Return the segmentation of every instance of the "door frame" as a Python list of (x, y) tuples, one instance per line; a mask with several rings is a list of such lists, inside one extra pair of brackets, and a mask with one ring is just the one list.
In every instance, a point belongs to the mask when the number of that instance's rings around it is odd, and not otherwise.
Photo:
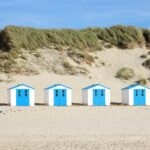
[[(54, 106), (67, 106), (67, 89), (62, 89), (58, 88), (60, 89), (55, 89), (53, 90), (54, 94)], [(65, 91), (65, 103), (62, 101), (64, 100), (63, 97), (63, 91)], [(58, 95), (57, 100), (58, 101), (56, 104), (56, 91), (58, 91)], [(62, 104), (62, 102), (63, 102), (63, 103)]]
[[(16, 89), (16, 106), (30, 106), (30, 89)], [(22, 94), (22, 92), (24, 92), (23, 95), (24, 93), (24, 97), (22, 96), (20, 97), (23, 97), (19, 99), (23, 99), (22, 100), (25, 98), (26, 94), (25, 91), (29, 91), (26, 93), (28, 93), (27, 97), (28, 96), (27, 100), (27, 104), (26, 104), (23, 102), (19, 104), (18, 102), (19, 98), (18, 91), (19, 92), (20, 90)]]
[[(134, 106), (145, 106), (146, 105), (146, 89), (133, 89), (133, 104)], [(142, 91), (144, 91), (144, 95), (142, 95)], [(144, 96), (144, 103), (143, 103), (143, 96)], [(137, 91), (139, 92), (137, 93)], [(135, 99), (137, 97), (137, 99)], [(139, 94), (137, 95), (137, 94)], [(137, 96), (138, 96), (138, 97)]]
[[(93, 93), (92, 94), (93, 94), (93, 106), (106, 106), (106, 89), (94, 89), (92, 90)], [(95, 96), (95, 93), (96, 91), (99, 91), (99, 92), (97, 92), (98, 95)], [(95, 100), (95, 97), (99, 100)], [(99, 103), (96, 102), (94, 101), (98, 101)], [(103, 91), (103, 93), (102, 92)], [(103, 94), (103, 95), (102, 95)]]

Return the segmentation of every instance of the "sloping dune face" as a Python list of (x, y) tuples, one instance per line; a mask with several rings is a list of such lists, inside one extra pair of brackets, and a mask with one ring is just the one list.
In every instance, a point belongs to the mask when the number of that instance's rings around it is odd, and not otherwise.
[[(121, 88), (128, 85), (133, 83), (138, 80), (142, 78), (148, 79), (149, 77), (149, 69), (146, 68), (141, 65), (142, 64), (144, 60), (139, 57), (143, 54), (147, 54), (148, 51), (145, 49), (138, 48), (131, 50), (125, 50), (125, 51), (115, 48), (111, 48), (113, 49), (106, 49), (99, 52), (93, 52), (89, 54), (93, 56), (93, 57), (97, 57), (96, 58), (95, 62), (90, 65), (84, 63), (79, 65), (80, 66), (89, 71), (85, 74), (68, 75), (66, 72), (64, 72), (62, 67), (62, 74), (55, 74), (57, 73), (43, 71), (42, 73), (38, 67), (39, 73), (35, 75), (26, 76), (28, 75), (15, 75), (11, 76), (11, 83), (10, 81), (4, 82), (1, 83), (1, 88), (0, 86), (1, 91), (0, 94), (1, 98), (1, 102), (6, 103), (7, 101), (7, 93), (6, 89), (11, 86), (15, 85), (19, 83), (25, 83), (31, 85), (36, 88), (36, 102), (39, 103), (43, 103), (44, 101), (43, 89), (48, 86), (53, 84), (60, 83), (70, 86), (73, 90), (73, 102), (76, 103), (82, 103), (81, 89), (86, 86), (92, 84), (96, 83), (100, 83), (105, 85), (111, 88), (111, 102), (121, 102)], [(134, 74), (135, 74), (132, 79), (127, 80), (116, 78), (116, 72), (123, 67), (130, 68), (134, 69)], [(69, 64), (75, 67), (79, 64), (73, 62), (70, 58), (66, 58)], [(6, 80), (9, 80), (9, 76), (6, 76), (4, 73), (3, 76), (1, 74), (1, 78), (6, 78)], [(55, 64), (56, 68), (60, 67), (60, 64), (57, 64), (57, 63)], [(59, 63), (59, 57), (55, 59), (56, 63), (58, 58), (58, 63)], [(147, 79), (147, 83), (149, 86), (149, 83)]]

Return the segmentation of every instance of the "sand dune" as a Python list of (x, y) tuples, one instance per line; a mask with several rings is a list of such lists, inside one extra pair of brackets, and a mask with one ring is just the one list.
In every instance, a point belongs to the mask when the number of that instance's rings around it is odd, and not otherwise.
[[(89, 84), (99, 83), (103, 84), (111, 88), (111, 102), (121, 102), (121, 93), (120, 89), (125, 86), (132, 84), (137, 80), (141, 78), (141, 77), (148, 78), (150, 74), (148, 69), (145, 68), (141, 65), (144, 60), (139, 57), (143, 54), (146, 54), (148, 51), (145, 49), (138, 48), (131, 50), (122, 50), (115, 48), (111, 48), (113, 49), (106, 49), (102, 51), (93, 53), (91, 54), (98, 57), (98, 58), (95, 63), (91, 66), (90, 66), (83, 64), (81, 66), (89, 70), (89, 74), (84, 76), (82, 75), (74, 75), (76, 76), (69, 75), (59, 75), (52, 73), (45, 72), (41, 72), (39, 75), (31, 76), (22, 76), (18, 75), (16, 76), (12, 76), (12, 77), (14, 81), (9, 83), (1, 83), (0, 90), (0, 98), (1, 96), (0, 102), (3, 103), (7, 103), (7, 93), (6, 89), (17, 84), (21, 83), (25, 83), (35, 87), (36, 91), (36, 103), (42, 103), (44, 102), (43, 97), (43, 89), (48, 86), (53, 84), (60, 83), (65, 84), (73, 88), (73, 102), (76, 103), (80, 103), (82, 102), (81, 95), (81, 89), (86, 86), (91, 85)], [(136, 75), (134, 78), (127, 81), (123, 81), (119, 79), (115, 78), (115, 75), (118, 70), (123, 67), (128, 67), (133, 68), (134, 71)], [(106, 66), (101, 66), (99, 62), (104, 62)], [(76, 65), (71, 61), (69, 62), (73, 65)]]

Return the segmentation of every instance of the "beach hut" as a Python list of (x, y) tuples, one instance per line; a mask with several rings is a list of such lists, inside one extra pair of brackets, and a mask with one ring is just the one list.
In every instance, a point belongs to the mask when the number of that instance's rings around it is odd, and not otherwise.
[(50, 106), (71, 106), (72, 104), (72, 89), (69, 87), (62, 84), (56, 84), (52, 86), (50, 86), (44, 89), (45, 103), (49, 105)]
[(34, 98), (35, 90), (35, 89), (27, 85), (23, 84), (18, 84), (20, 85), (14, 86), (8, 89), (8, 103), (12, 106), (34, 106), (35, 96)]
[(95, 84), (91, 85), (82, 89), (82, 100), (84, 105), (93, 106), (103, 106), (110, 105), (110, 88), (107, 87), (103, 85), (99, 84)]
[(150, 105), (150, 88), (147, 87), (143, 85), (139, 84), (135, 84), (128, 86), (122, 89), (122, 103), (124, 104), (136, 106), (141, 106)]

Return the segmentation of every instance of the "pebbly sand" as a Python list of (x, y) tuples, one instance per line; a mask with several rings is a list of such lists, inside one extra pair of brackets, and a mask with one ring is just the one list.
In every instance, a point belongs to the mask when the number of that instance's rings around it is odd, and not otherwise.
[(31, 149), (40, 150), (76, 150), (74, 149), (83, 150), (100, 150), (98, 149), (107, 150), (146, 150), (150, 150), (150, 107), (137, 107), (119, 106), (97, 107), (78, 106), (66, 107), (68, 108), (59, 107), (37, 106), (33, 108), (12, 108), (5, 106), (0, 108), (4, 111), (0, 115), (0, 150), (33, 150)]

